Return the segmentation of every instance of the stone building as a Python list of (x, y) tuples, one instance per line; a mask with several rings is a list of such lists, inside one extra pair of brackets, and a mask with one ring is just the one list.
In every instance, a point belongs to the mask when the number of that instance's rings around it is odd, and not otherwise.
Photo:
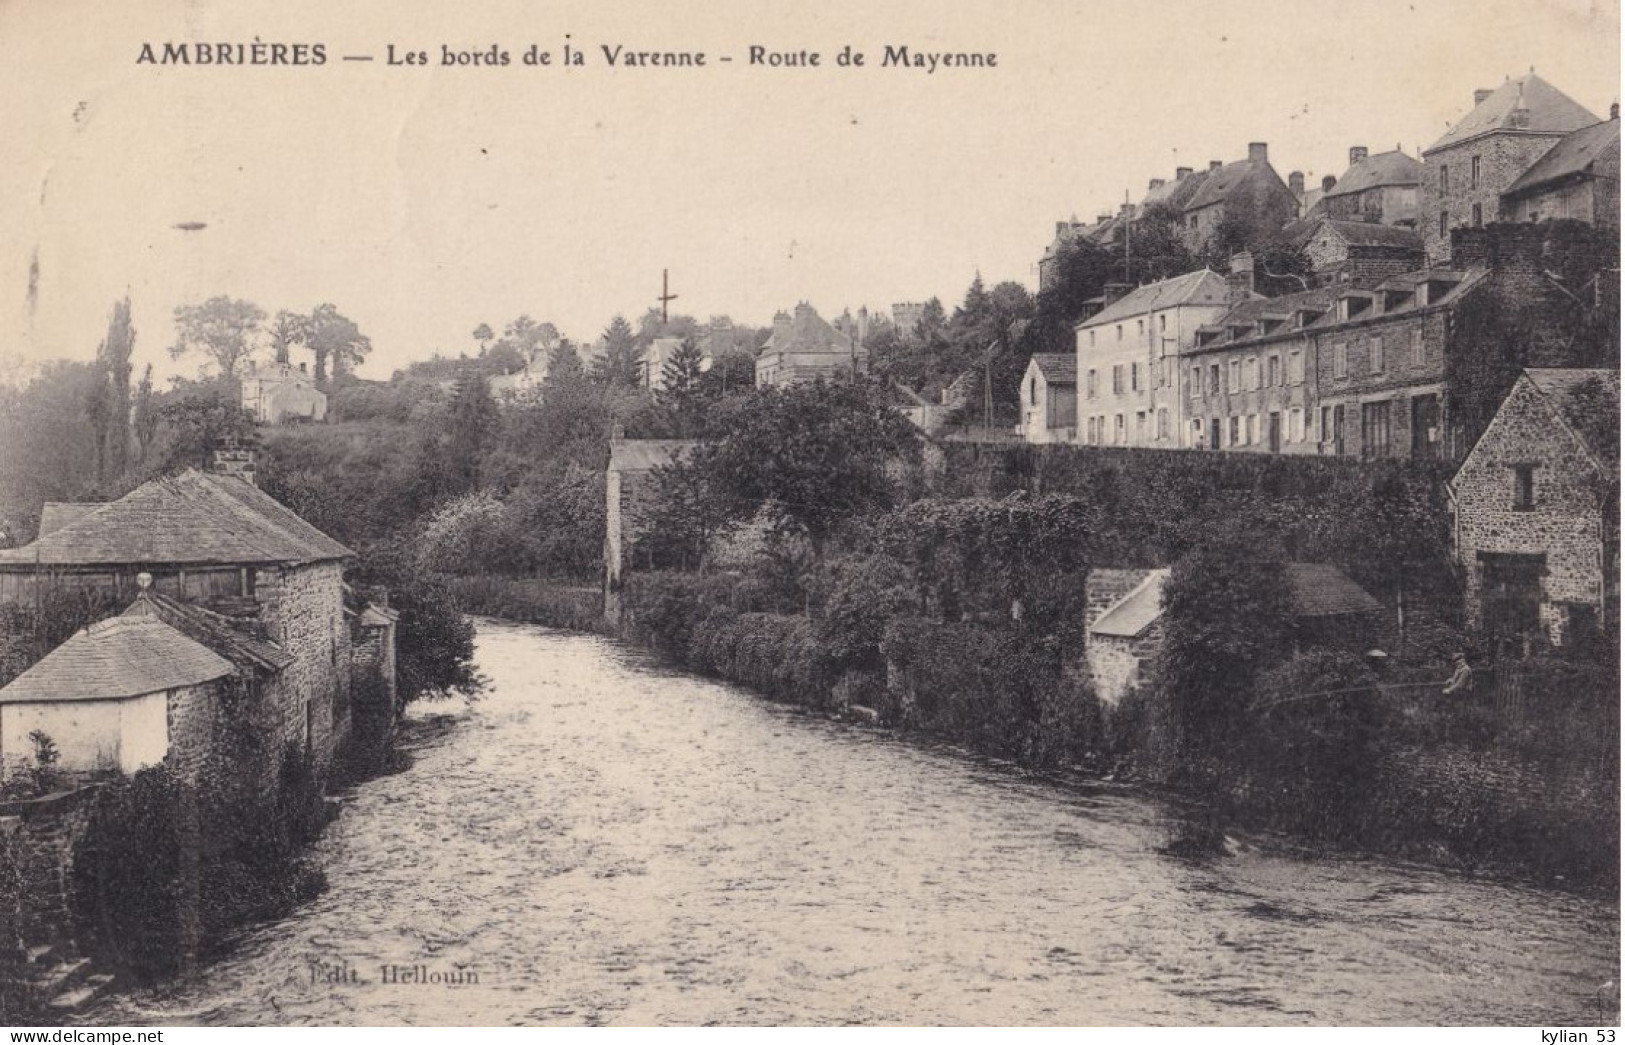
[(241, 405), (261, 424), (277, 425), (298, 421), (320, 422), (326, 420), (327, 396), (315, 386), (303, 363), (296, 366), (286, 362), (276, 362), (259, 369), (251, 366), (250, 372), (240, 380)]
[(1551, 220), (1575, 220), (1598, 226), (1619, 228), (1620, 126), (1617, 102), (1609, 120), (1570, 133), (1559, 141), (1502, 194), (1501, 213), (1507, 222), (1536, 222)]
[(211, 730), (214, 710), (221, 700), (213, 684), (234, 674), (234, 663), (150, 615), (128, 613), (95, 623), (75, 634), (0, 691), (0, 775), (9, 776), (33, 765), (34, 747), (29, 735), (37, 731), (51, 738), (59, 753), (58, 772), (73, 775), (109, 770), (130, 773), (161, 762)]
[(1175, 447), (1179, 444), (1179, 357), (1195, 343), (1196, 329), (1220, 316), (1229, 306), (1230, 290), (1224, 277), (1206, 269), (1135, 288), (1120, 284), (1109, 285), (1103, 307), (1076, 325), (1077, 439), (1091, 445)]
[(1227, 218), (1237, 227), (1242, 243), (1252, 245), (1268, 239), (1299, 216), (1300, 200), (1269, 163), (1267, 143), (1256, 142), (1249, 145), (1247, 159), (1225, 164), (1213, 160), (1200, 185), (1183, 208), (1182, 237), (1188, 249), (1198, 253), (1209, 248)]
[(1422, 154), (1424, 168), (1420, 196), (1418, 222), (1430, 260), (1442, 264), (1451, 254), (1450, 230), (1465, 226), (1476, 227), (1504, 220), (1501, 198), (1536, 162), (1571, 132), (1597, 124), (1599, 118), (1532, 72), (1495, 88), (1474, 91), (1474, 108)]
[(1467, 617), (1501, 654), (1525, 655), (1543, 640), (1559, 646), (1588, 641), (1617, 626), (1619, 559), (1619, 379), (1618, 370), (1528, 369), (1521, 374), (1489, 425), (1448, 484), (1454, 511), (1455, 552), (1465, 577)]
[(822, 378), (830, 379), (864, 372), (867, 368), (868, 349), (852, 335), (844, 335), (823, 319), (810, 304), (803, 302), (797, 305), (793, 315), (780, 311), (774, 318), (773, 331), (762, 347), (757, 359), (755, 373), (757, 387), (785, 387)]
[(698, 444), (694, 441), (674, 440), (626, 440), (618, 432), (611, 438), (610, 457), (606, 472), (606, 520), (604, 549), (606, 616), (614, 618), (619, 610), (619, 595), (637, 538), (643, 530), (650, 500), (654, 493), (655, 471), (683, 459)]
[(914, 334), (924, 314), (925, 304), (918, 302), (894, 303), (891, 307), (893, 325), (899, 336), (906, 339)]
[[(1085, 660), (1097, 699), (1113, 705), (1153, 675), (1164, 645), (1163, 598), (1170, 570), (1095, 569), (1091, 570), (1086, 585)], [(1295, 647), (1318, 646), (1364, 649), (1382, 632), (1384, 610), (1381, 604), (1335, 567), (1325, 564), (1288, 562), (1281, 569), (1291, 618), (1290, 637)]]
[(1288, 242), (1302, 250), (1310, 263), (1318, 284), (1344, 283), (1368, 284), (1398, 272), (1421, 268), (1425, 258), (1420, 235), (1411, 229), (1400, 226), (1319, 217), (1297, 223), (1288, 229)]
[(192, 470), (173, 477), (157, 479), (42, 536), (27, 546), (0, 552), (0, 601), (27, 602), (47, 589), (94, 593), (120, 603), (139, 594), (138, 577), (148, 575), (151, 585), (139, 603), (171, 627), (232, 659), (238, 655), (257, 668), (256, 680), (269, 731), (281, 746), (297, 745), (310, 753), (324, 774), (350, 726), (351, 630), (346, 621), (342, 569), (350, 551), (241, 478)]
[(1398, 149), (1373, 155), (1362, 145), (1349, 149), (1349, 167), (1343, 176), (1324, 191), (1321, 197), (1321, 212), (1330, 219), (1414, 228), (1417, 221), (1419, 191), (1424, 169), (1422, 163)]
[(1061, 353), (1038, 353), (1031, 357), (1019, 388), (1021, 399), (1022, 432), (1024, 440), (1030, 443), (1075, 442), (1077, 430), (1077, 359), (1075, 354)]

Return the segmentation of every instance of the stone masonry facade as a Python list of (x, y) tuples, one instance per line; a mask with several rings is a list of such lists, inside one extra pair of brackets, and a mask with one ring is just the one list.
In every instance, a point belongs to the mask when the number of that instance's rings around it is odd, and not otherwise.
[(349, 629), (343, 613), (342, 565), (337, 561), (325, 561), (300, 566), (259, 570), (255, 593), (262, 606), (261, 619), (270, 636), (295, 660), (268, 684), (265, 697), (277, 711), (283, 743), (297, 745), (313, 754), (319, 772), (325, 774), (332, 764), (333, 753), (348, 732), (351, 654)]

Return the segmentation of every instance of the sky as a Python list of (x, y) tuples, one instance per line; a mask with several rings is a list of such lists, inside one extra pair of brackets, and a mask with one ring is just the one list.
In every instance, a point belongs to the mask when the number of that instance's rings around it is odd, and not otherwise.
[[(653, 303), (668, 268), (677, 312), (758, 325), (805, 299), (825, 314), (940, 296), (951, 308), (975, 274), (1036, 287), (1036, 264), (1059, 219), (1095, 217), (1181, 167), (1244, 158), (1249, 141), (1264, 141), (1279, 173), (1343, 174), (1350, 145), (1419, 152), (1471, 108), (1473, 90), (1533, 70), (1603, 118), (1620, 94), (1619, 3), (1608, 0), (1295, 0), (1281, 3), (848, 0), (720, 2), (315, 0), (0, 0), (0, 380), (46, 358), (93, 358), (113, 301), (129, 293), (138, 335), (136, 357), (166, 374), (197, 366), (168, 360), (174, 308), (220, 294), (252, 300), (268, 313), (332, 302), (370, 335), (375, 351), (361, 374), (381, 378), (411, 360), (474, 349), (471, 330), (525, 313), (579, 339), (593, 339), (617, 312), (634, 319)], [(317, 68), (140, 65), (143, 43), (324, 43), (329, 60)], [(997, 67), (927, 71), (879, 66), (887, 44), (919, 51), (996, 53)], [(601, 46), (707, 52), (706, 69), (607, 67)], [(749, 47), (822, 53), (820, 68), (750, 66)], [(508, 67), (440, 66), (444, 45), (456, 51), (508, 50)], [(530, 45), (557, 56), (567, 37), (590, 63), (578, 68), (524, 66)], [(390, 48), (428, 52), (428, 67), (386, 64)], [(845, 45), (868, 56), (862, 69), (833, 64)]]

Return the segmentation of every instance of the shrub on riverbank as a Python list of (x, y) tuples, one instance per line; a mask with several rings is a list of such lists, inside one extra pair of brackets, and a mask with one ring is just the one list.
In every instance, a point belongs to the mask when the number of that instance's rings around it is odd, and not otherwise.
[(541, 578), (507, 577), (495, 575), (447, 576), (442, 578), (464, 613), (581, 632), (606, 632), (603, 591), (598, 587)]

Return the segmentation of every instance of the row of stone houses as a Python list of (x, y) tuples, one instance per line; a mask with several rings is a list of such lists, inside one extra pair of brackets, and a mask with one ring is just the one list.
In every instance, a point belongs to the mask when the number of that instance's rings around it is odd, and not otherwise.
[[(0, 772), (13, 773), (33, 761), (32, 732), (46, 733), (61, 752), (60, 770), (75, 774), (138, 769), (165, 761), (192, 777), (229, 744), (228, 730), (247, 729), (267, 743), (260, 769), (277, 764), (283, 751), (301, 751), (325, 778), (339, 750), (357, 732), (374, 741), (388, 733), (396, 713), (395, 650), (397, 616), (385, 603), (373, 604), (346, 589), (342, 570), (352, 552), (255, 487), (239, 460), (236, 474), (195, 471), (149, 481), (113, 503), (45, 506), (38, 540), (24, 547), (0, 551), (0, 602), (38, 605), (65, 595), (110, 601), (123, 612), (80, 631), (0, 690)], [(378, 684), (355, 685), (369, 672)]]

